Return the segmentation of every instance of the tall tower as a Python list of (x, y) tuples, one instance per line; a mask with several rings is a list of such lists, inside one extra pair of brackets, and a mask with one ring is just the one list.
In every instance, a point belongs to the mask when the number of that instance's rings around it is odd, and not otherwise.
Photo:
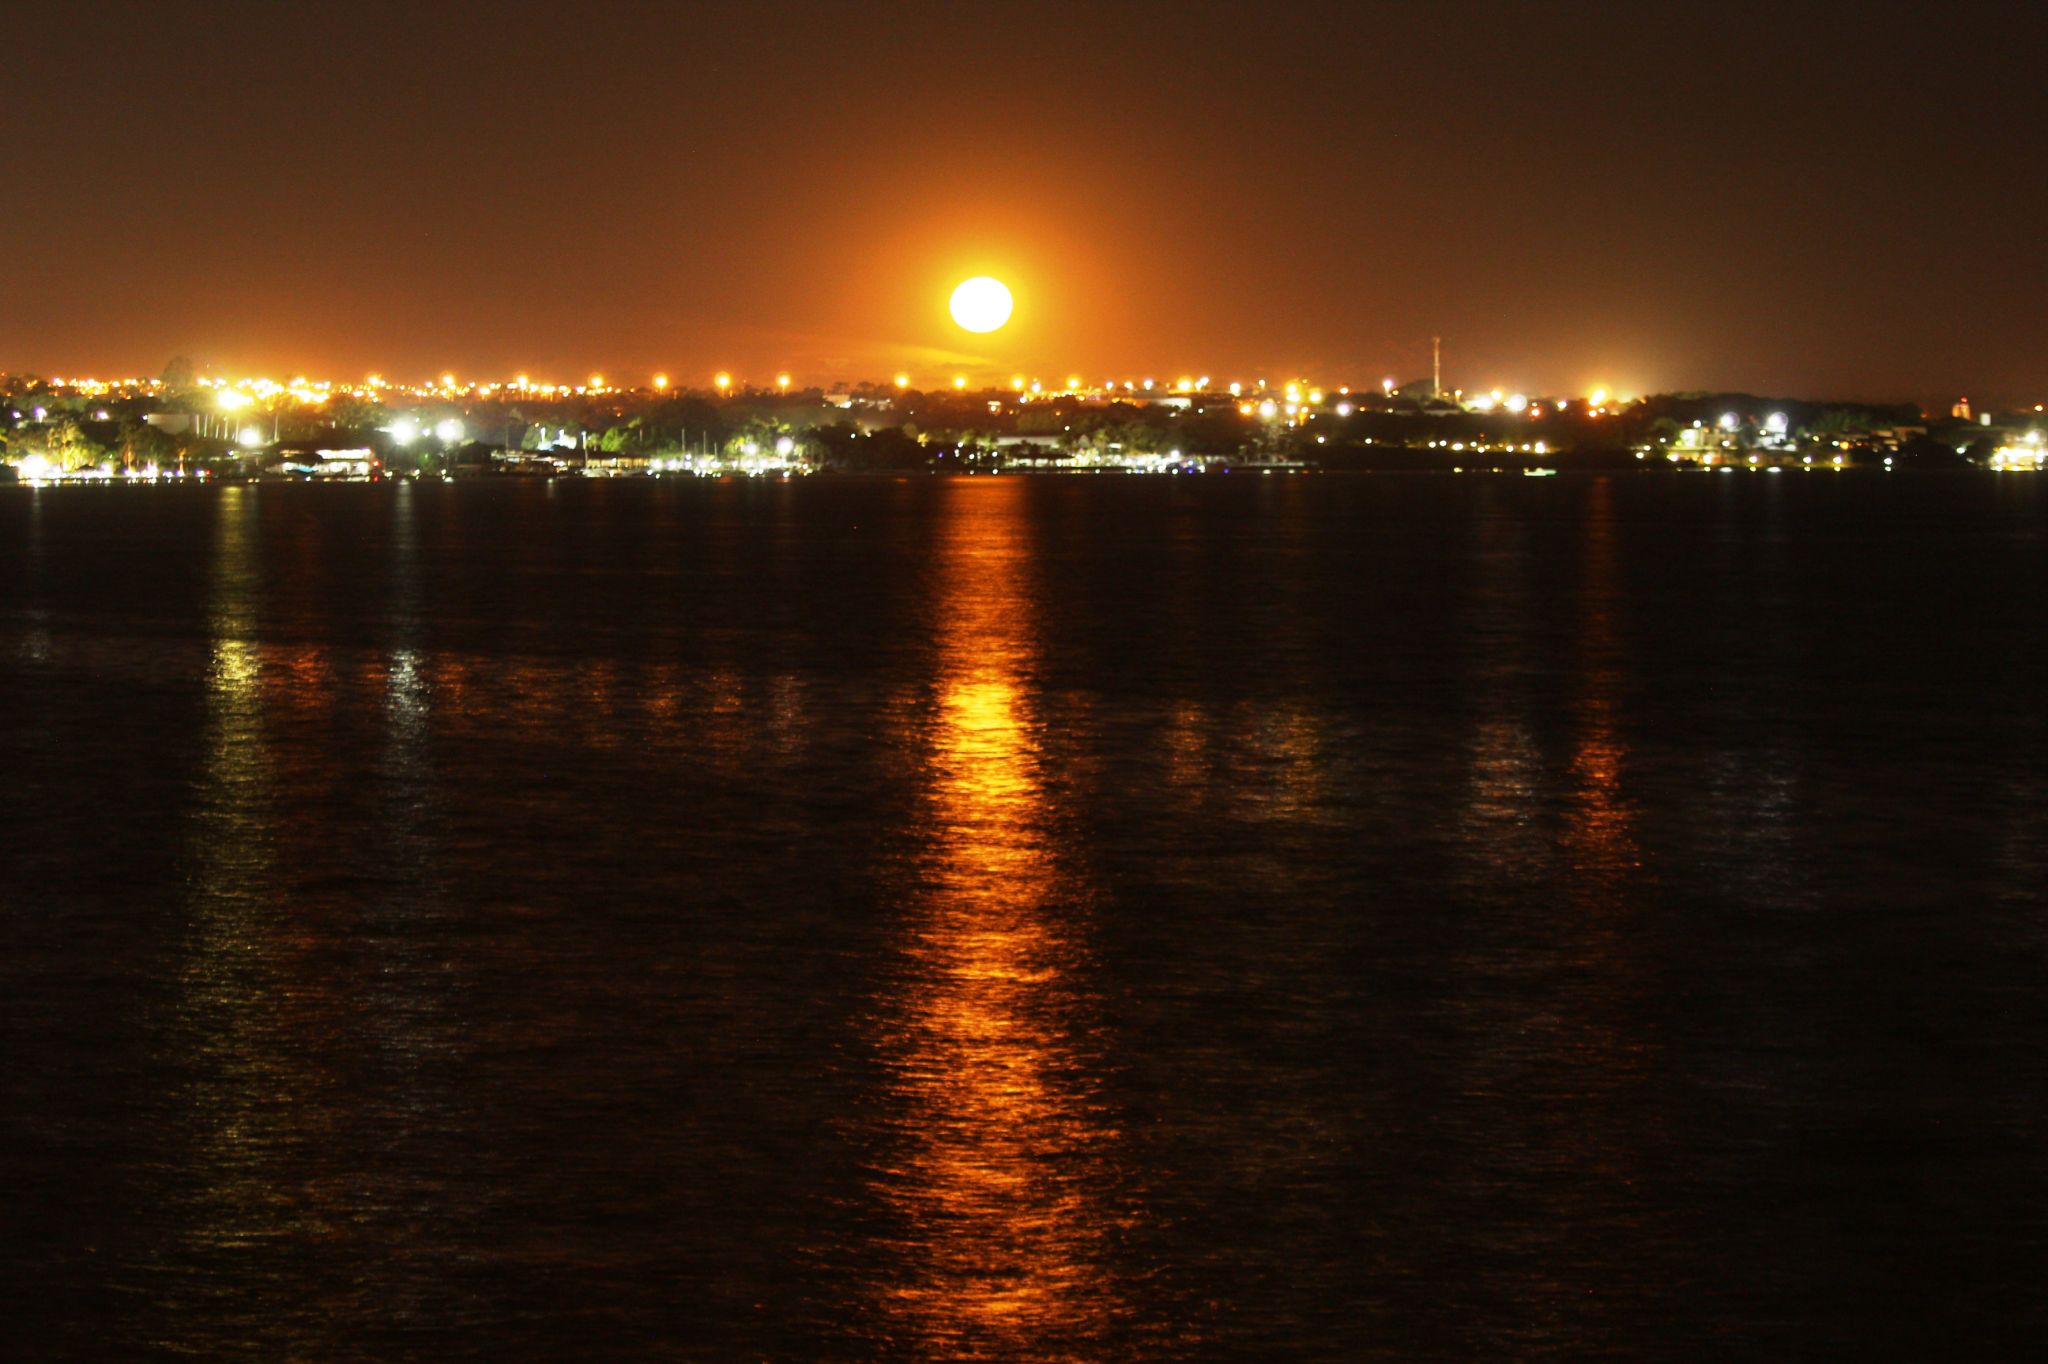
[(1432, 336), (1432, 343), (1433, 360), (1432, 365), (1432, 398), (1438, 398), (1442, 397), (1441, 372), (1441, 336)]

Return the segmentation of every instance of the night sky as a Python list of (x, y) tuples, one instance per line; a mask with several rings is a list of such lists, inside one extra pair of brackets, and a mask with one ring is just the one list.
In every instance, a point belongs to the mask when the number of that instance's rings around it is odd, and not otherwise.
[[(910, 374), (1285, 377), (1371, 382), (1427, 374), (1430, 334), (1445, 335), (1447, 384), (1552, 390), (1722, 388), (1841, 397), (2039, 401), (2047, 391), (2048, 19), (2007, 6), (1308, 5), (828, 5), (49, 4), (13, 10), (0, 94), (8, 145), (0, 369), (156, 373), (174, 353), (237, 371), (575, 377), (795, 373), (802, 382)], [(1011, 327), (976, 339), (947, 322), (947, 290), (976, 272), (1004, 277), (1019, 299)]]

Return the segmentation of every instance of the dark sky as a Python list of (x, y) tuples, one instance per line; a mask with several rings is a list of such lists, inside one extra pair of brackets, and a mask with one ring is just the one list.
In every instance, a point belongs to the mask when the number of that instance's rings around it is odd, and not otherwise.
[[(1253, 5), (606, 4), (46, 4), (11, 12), (0, 91), (7, 150), (0, 369), (154, 373), (175, 353), (237, 371), (642, 378), (658, 369), (697, 383), (721, 366), (757, 379), (787, 367), (804, 382), (891, 374), (1285, 377), (1364, 381), (1426, 373), (1430, 334), (1446, 336), (1447, 381), (1472, 388), (1733, 388), (1846, 397), (2048, 397), (2048, 18), (2022, 6), (1449, 4)], [(989, 339), (958, 332), (944, 314), (950, 285), (971, 273), (998, 274), (1018, 293), (1017, 321)]]

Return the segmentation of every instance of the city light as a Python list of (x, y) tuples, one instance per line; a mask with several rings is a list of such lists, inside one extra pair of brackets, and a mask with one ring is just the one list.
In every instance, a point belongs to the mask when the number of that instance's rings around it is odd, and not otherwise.
[[(1905, 431), (1878, 424), (1812, 440), (1796, 431), (1788, 411), (1708, 410), (1667, 435), (1654, 434), (1635, 400), (1597, 388), (1586, 400), (1536, 397), (1503, 389), (1441, 391), (1428, 409), (1350, 399), (1351, 387), (1279, 379), (1270, 398), (1247, 381), (1211, 387), (1208, 376), (1087, 381), (1079, 372), (1049, 383), (1020, 372), (1010, 377), (1011, 398), (984, 403), (994, 419), (900, 427), (916, 444), (965, 458), (962, 472), (1121, 468), (1136, 472), (1164, 472), (1163, 443), (1131, 446), (1104, 438), (1104, 420), (1085, 411), (1119, 403), (1161, 438), (1203, 412), (1248, 420), (1236, 436), (1210, 428), (1217, 445), (1168, 462), (1182, 473), (1222, 467), (1315, 467), (1347, 445), (1527, 455), (1572, 452), (1577, 441), (1512, 441), (1499, 429), (1443, 440), (1432, 425), (1447, 411), (1512, 414), (1533, 421), (1600, 397), (1615, 405), (1591, 408), (1638, 459), (1661, 454), (1682, 467), (1843, 470), (1898, 450)], [(738, 465), (738, 442), (696, 455), (705, 434), (649, 422), (631, 403), (674, 390), (667, 373), (655, 373), (638, 389), (610, 387), (597, 372), (584, 384), (535, 384), (526, 372), (506, 381), (475, 377), (450, 390), (453, 373), (393, 385), (379, 376), (336, 382), (295, 374), (291, 378), (195, 376), (185, 391), (203, 394), (208, 411), (241, 416), (196, 423), (196, 436), (244, 451), (299, 440), (325, 426), (377, 426), (397, 449), (414, 450), (424, 435), (451, 449), (485, 430), (483, 465), (545, 464), (550, 474), (763, 472), (765, 465)], [(8, 460), (20, 480), (31, 454), (54, 458), (53, 480), (181, 478), (190, 459), (157, 467), (128, 442), (108, 453), (101, 433), (82, 441), (67, 432), (45, 452), (24, 440)], [(104, 424), (122, 417), (110, 400), (136, 401), (162, 391), (160, 381), (61, 378), (35, 381), (56, 399), (10, 409), (22, 433), (70, 413)], [(2044, 436), (2039, 429), (2015, 429), (2019, 417), (1977, 405), (1966, 420), (1993, 425), (1993, 441), (1950, 436), (1950, 449), (1982, 467), (2008, 471), (2041, 467)], [(587, 414), (464, 410), (512, 391), (538, 402), (568, 401), (595, 388), (616, 404), (595, 424)], [(781, 455), (780, 476), (830, 469), (838, 460), (828, 448), (807, 454), (801, 422), (792, 422), (785, 451), (780, 438), (762, 439), (759, 453)], [(880, 383), (849, 383), (828, 399), (833, 409), (889, 409), (883, 390), (908, 391), (913, 375), (899, 370)], [(332, 458), (314, 477), (406, 477), (417, 472), (409, 455), (374, 474), (368, 461), (347, 472)], [(1056, 396), (1063, 405), (1052, 426), (1011, 425), (1018, 415)], [(1385, 414), (1372, 433), (1324, 427), (1317, 418), (1352, 419), (1363, 409)], [(308, 477), (308, 465), (287, 459), (277, 470), (242, 467), (245, 477)], [(343, 395), (369, 403), (371, 412), (328, 418), (320, 409)], [(1197, 407), (1198, 397), (1226, 388), (1234, 394), (1229, 407)], [(856, 421), (857, 440), (874, 435), (881, 423), (871, 418)], [(783, 370), (770, 393), (792, 394), (795, 378)], [(729, 371), (714, 379), (720, 395), (739, 392)], [(956, 394), (970, 389), (969, 374), (949, 376)]]
[(2044, 436), (2040, 430), (2030, 430), (2021, 436), (2019, 443), (2002, 446), (1990, 455), (1989, 466), (1994, 470), (2038, 472), (2048, 463), (2048, 449), (2044, 449)]

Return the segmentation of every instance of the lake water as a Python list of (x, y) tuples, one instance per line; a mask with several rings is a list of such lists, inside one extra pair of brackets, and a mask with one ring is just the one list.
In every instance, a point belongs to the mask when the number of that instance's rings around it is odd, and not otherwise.
[(2048, 1234), (2048, 482), (1987, 476), (1288, 477), (1005, 478), (0, 490), (0, 1133), (5, 1331), (22, 1359), (2022, 1359), (2041, 1348)]

